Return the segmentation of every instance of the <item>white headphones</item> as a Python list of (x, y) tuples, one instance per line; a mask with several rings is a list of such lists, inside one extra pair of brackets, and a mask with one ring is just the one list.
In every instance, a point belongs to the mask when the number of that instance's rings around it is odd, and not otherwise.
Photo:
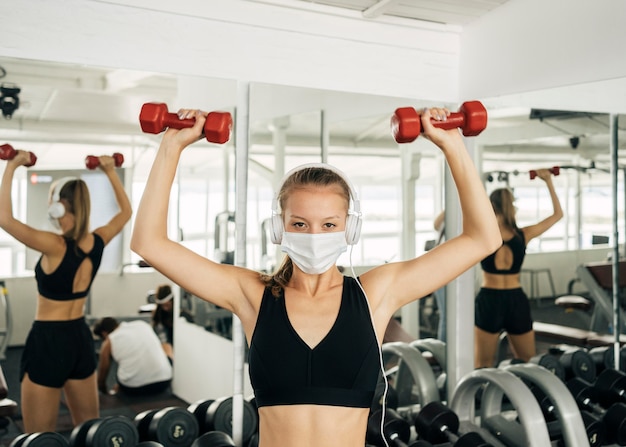
[(282, 218), (278, 210), (278, 195), (286, 179), (296, 172), (309, 168), (320, 168), (329, 170), (337, 174), (345, 181), (349, 188), (351, 197), (345, 232), (347, 245), (355, 245), (359, 240), (362, 222), (361, 218), (360, 205), (356, 192), (351, 182), (343, 172), (331, 165), (324, 163), (311, 163), (301, 165), (287, 172), (283, 178), (272, 201), (272, 216), (269, 225), (269, 230), (272, 243), (281, 245), (284, 228)]
[(48, 210), (48, 214), (50, 218), (58, 219), (64, 216), (66, 211), (64, 205), (60, 201), (60, 194), (62, 189), (65, 184), (69, 182), (78, 179), (75, 177), (62, 177), (55, 182), (55, 185), (51, 195), (51, 201)]

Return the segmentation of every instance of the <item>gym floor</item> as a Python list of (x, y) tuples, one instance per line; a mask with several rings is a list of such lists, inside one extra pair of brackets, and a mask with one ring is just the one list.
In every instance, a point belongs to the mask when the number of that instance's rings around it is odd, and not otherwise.
[[(124, 415), (132, 419), (143, 411), (171, 406), (181, 406), (186, 407), (190, 404), (173, 395), (169, 389), (168, 391), (152, 396), (143, 397), (111, 396), (100, 395), (100, 402), (101, 416)], [(12, 347), (7, 349), (6, 358), (0, 362), (8, 387), (8, 398), (17, 402), (18, 406), (16, 414), (6, 428), (0, 429), (0, 446), (8, 447), (15, 437), (23, 433), (23, 426), (20, 408), (20, 396), (19, 365), (23, 348), (19, 347)], [(69, 438), (73, 427), (67, 406), (61, 401), (56, 431)], [(114, 373), (109, 376), (114, 378)]]

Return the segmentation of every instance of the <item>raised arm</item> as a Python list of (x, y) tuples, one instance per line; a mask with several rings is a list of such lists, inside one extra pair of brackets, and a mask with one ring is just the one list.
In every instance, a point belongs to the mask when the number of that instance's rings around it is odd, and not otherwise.
[(0, 227), (10, 235), (20, 242), (29, 247), (42, 253), (46, 253), (57, 248), (62, 250), (63, 244), (62, 239), (57, 235), (51, 232), (36, 229), (18, 220), (13, 214), (12, 195), (12, 186), (15, 170), (20, 166), (28, 164), (30, 160), (29, 152), (18, 150), (16, 156), (12, 159), (7, 161), (0, 186)]
[(381, 305), (384, 309), (383, 314), (393, 312), (404, 305), (428, 294), (447, 283), (470, 268), (501, 245), (501, 238), (495, 215), (480, 178), (458, 130), (446, 130), (435, 128), (431, 123), (431, 116), (442, 121), (449, 112), (444, 109), (430, 109), (422, 113), (422, 123), (425, 135), (442, 150), (448, 164), (458, 192), (462, 214), (462, 230), (461, 234), (445, 242), (419, 257), (408, 261), (386, 264), (372, 270), (361, 276), (364, 286), (375, 308)]
[(99, 156), (99, 167), (107, 176), (112, 186), (119, 209), (118, 213), (105, 225), (93, 230), (102, 237), (105, 244), (108, 244), (123, 228), (126, 223), (130, 220), (132, 213), (131, 205), (121, 180), (115, 170), (115, 163), (113, 157), (109, 156)]
[[(257, 273), (237, 267), (215, 263), (197, 254), (178, 243), (169, 239), (167, 233), (167, 220), (170, 192), (182, 151), (190, 144), (196, 141), (201, 137), (206, 114), (195, 111), (184, 111), (178, 115), (182, 118), (195, 118), (196, 122), (193, 127), (180, 130), (170, 128), (165, 133), (155, 158), (137, 213), (131, 241), (131, 249), (141, 256), (152, 266), (175, 283), (199, 297), (236, 313), (246, 293), (244, 283), (253, 283), (262, 288)], [(252, 281), (244, 280), (251, 277)]]
[(553, 210), (552, 215), (535, 224), (523, 228), (524, 236), (527, 244), (532, 239), (544, 233), (555, 224), (563, 217), (563, 213), (560, 202), (555, 190), (552, 179), (552, 174), (549, 169), (540, 169), (536, 171), (537, 173), (537, 177), (541, 178), (546, 183), (551, 199)]

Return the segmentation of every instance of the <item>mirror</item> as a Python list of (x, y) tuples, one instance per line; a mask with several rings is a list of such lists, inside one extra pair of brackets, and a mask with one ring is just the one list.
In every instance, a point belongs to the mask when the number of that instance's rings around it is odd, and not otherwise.
[[(284, 171), (302, 162), (326, 160), (344, 170), (355, 184), (362, 201), (366, 202), (364, 236), (351, 257), (357, 274), (371, 266), (403, 258), (409, 254), (421, 254), (427, 241), (437, 237), (431, 222), (443, 205), (442, 158), (431, 144), (419, 141), (409, 148), (399, 148), (390, 136), (389, 117), (397, 107), (408, 106), (419, 108), (429, 105), (431, 101), (252, 83), (250, 99), (250, 152), (247, 262), (251, 268), (268, 269), (276, 262), (276, 252), (263, 241), (262, 221), (270, 215), (272, 192)], [(37, 152), (39, 167), (52, 170), (82, 167), (86, 155), (116, 152), (124, 153), (128, 184), (136, 208), (160, 137), (139, 132), (138, 112), (144, 102), (157, 101), (169, 104), (200, 104), (233, 112), (236, 105), (236, 81), (229, 80), (181, 77), (159, 73), (146, 73), (27, 60), (0, 58), (0, 64), (7, 72), (0, 82), (19, 86), (20, 105), (9, 120), (0, 117), (0, 143), (7, 142)], [(508, 183), (532, 196), (535, 189), (526, 172), (541, 167), (566, 166), (558, 179), (560, 190), (567, 191), (568, 220), (556, 231), (568, 236), (550, 235), (532, 250), (553, 250), (542, 257), (529, 255), (529, 268), (541, 269), (544, 261), (552, 265), (562, 252), (580, 247), (593, 249), (572, 260), (574, 264), (605, 259), (610, 245), (592, 243), (612, 236), (599, 229), (597, 223), (610, 221), (608, 202), (609, 128), (607, 112), (625, 113), (614, 106), (610, 88), (621, 92), (621, 84), (606, 83), (483, 99), (489, 111), (488, 128), (476, 139), (481, 155), (480, 169), (493, 177), (487, 188), (507, 181), (497, 179), (500, 172), (508, 173)], [(216, 254), (214, 227), (218, 214), (234, 211), (234, 145), (232, 141), (221, 148), (201, 141), (185, 152), (176, 188), (176, 210), (171, 215), (172, 236), (212, 259)], [(415, 243), (407, 249), (398, 237), (402, 229), (400, 176), (402, 172), (401, 152), (408, 149), (419, 153), (419, 173), (414, 187), (419, 203), (415, 213)], [(154, 273), (136, 270), (131, 264), (125, 275), (137, 282), (125, 313), (132, 315), (145, 300), (145, 293), (166, 280)], [(0, 242), (9, 259), (18, 259), (18, 266), (1, 273), (11, 279), (8, 290), (33, 297), (33, 284), (16, 284), (12, 276), (24, 274), (18, 247), (3, 235)], [(31, 321), (35, 301), (24, 300), (14, 308), (13, 343), (20, 344)], [(432, 336), (437, 323), (435, 304), (422, 301), (432, 307), (422, 309), (422, 336)], [(575, 264), (561, 275), (552, 270), (557, 295), (566, 293), (577, 272)], [(549, 287), (547, 278), (538, 278), (539, 294)], [(131, 263), (139, 261), (129, 251), (120, 262)], [(276, 163), (278, 149), (285, 152), (284, 167)], [(587, 218), (588, 204), (599, 204), (598, 211)], [(100, 313), (114, 310), (98, 304), (92, 311)], [(339, 260), (350, 275), (350, 257)], [(620, 200), (620, 228), (624, 227), (622, 196)], [(573, 293), (585, 289), (582, 283), (573, 283)], [(201, 344), (184, 355), (196, 357)], [(622, 114), (619, 119), (620, 135), (626, 127)], [(184, 300), (182, 304), (193, 310), (194, 304)], [(584, 235), (579, 238), (577, 216)], [(552, 238), (564, 239), (560, 248)], [(530, 289), (532, 280), (527, 276), (525, 284)], [(3, 269), (14, 262), (0, 262)]]

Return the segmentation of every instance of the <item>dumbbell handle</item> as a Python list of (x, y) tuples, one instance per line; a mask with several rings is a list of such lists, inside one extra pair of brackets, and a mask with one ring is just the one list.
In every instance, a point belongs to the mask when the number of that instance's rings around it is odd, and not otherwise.
[[(431, 122), (434, 127), (440, 128), (446, 130), (460, 128), (464, 136), (477, 136), (487, 127), (487, 112), (485, 107), (478, 101), (469, 101), (463, 103), (458, 112), (452, 112), (442, 121), (431, 118)], [(423, 131), (421, 124), (421, 115), (412, 107), (397, 108), (391, 118), (391, 127), (394, 138), (398, 143), (407, 143), (416, 139)]]
[[(4, 145), (0, 145), (0, 159), (5, 160), (10, 160), (14, 158), (17, 154), (17, 150), (14, 149), (11, 145), (7, 144), (2, 144)], [(30, 167), (36, 164), (37, 158), (35, 154), (29, 151), (30, 159), (29, 163), (25, 164), (26, 167)]]
[[(96, 168), (100, 165), (99, 157), (92, 155), (88, 155), (85, 159), (85, 164), (88, 169), (92, 170)], [(115, 166), (118, 167), (122, 166), (123, 162), (124, 162), (124, 158), (123, 154), (115, 152), (112, 156), (114, 158)]]
[[(549, 170), (554, 176), (558, 176), (560, 173), (560, 168), (559, 166), (555, 166), (549, 169)], [(530, 178), (531, 180), (535, 178), (537, 175), (537, 171), (535, 170), (530, 170), (529, 172)]]

